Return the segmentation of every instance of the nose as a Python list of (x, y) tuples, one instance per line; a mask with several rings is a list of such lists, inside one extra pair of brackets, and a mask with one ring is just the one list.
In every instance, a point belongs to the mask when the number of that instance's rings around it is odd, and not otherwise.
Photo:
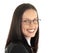
[(34, 21), (30, 21), (29, 24), (32, 24), (33, 22)]
[(33, 21), (30, 21), (29, 24), (30, 27), (34, 27), (34, 25)]

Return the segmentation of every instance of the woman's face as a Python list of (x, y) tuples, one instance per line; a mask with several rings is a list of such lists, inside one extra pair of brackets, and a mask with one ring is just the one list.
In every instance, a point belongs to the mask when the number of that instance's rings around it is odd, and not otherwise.
[(37, 12), (36, 11), (32, 9), (29, 9), (25, 11), (22, 16), (22, 31), (25, 36), (26, 37), (30, 38), (34, 37), (37, 31), (38, 27), (38, 23)]

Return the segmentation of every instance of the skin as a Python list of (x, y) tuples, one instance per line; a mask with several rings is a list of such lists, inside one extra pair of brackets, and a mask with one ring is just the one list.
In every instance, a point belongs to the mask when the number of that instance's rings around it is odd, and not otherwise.
[[(31, 24), (26, 25), (23, 21), (22, 23), (22, 31), (25, 36), (26, 37), (30, 39), (35, 36), (36, 33), (38, 28), (38, 24), (34, 24), (32, 21)], [(36, 11), (32, 9), (29, 9), (25, 11), (22, 16), (22, 20), (32, 20), (37, 19), (37, 12)]]

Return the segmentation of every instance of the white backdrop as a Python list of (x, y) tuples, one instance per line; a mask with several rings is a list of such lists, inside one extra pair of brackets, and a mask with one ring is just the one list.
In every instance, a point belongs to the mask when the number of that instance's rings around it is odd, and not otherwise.
[(39, 44), (38, 53), (60, 53), (60, 1), (58, 0), (0, 0), (0, 53), (5, 53), (4, 50), (4, 49), (8, 35), (9, 30), (12, 18), (13, 13), (16, 7), (22, 3), (30, 3), (34, 5), (34, 7), (35, 5), (38, 11), (39, 17), (41, 19), (40, 23), (39, 27), (40, 25), (40, 36), (39, 34), (40, 38), (39, 36), (40, 40), (39, 38)]

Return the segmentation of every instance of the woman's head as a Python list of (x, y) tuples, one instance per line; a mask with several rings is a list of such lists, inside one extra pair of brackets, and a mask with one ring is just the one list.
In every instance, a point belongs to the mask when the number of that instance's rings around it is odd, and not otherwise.
[(10, 42), (17, 42), (21, 40), (22, 40), (22, 36), (28, 37), (31, 38), (31, 44), (33, 48), (34, 46), (34, 51), (37, 51), (38, 40), (39, 36), (39, 29), (38, 25), (39, 27), (38, 20), (38, 14), (36, 8), (32, 5), (27, 3), (26, 5), (25, 3), (20, 5), (15, 9), (15, 11), (14, 12), (12, 21), (11, 26), (9, 33), (8, 39), (6, 44), (6, 48)]
[(34, 37), (37, 31), (38, 27), (38, 23), (37, 12), (33, 9), (29, 9), (25, 11), (24, 12), (22, 15), (22, 31), (25, 37), (30, 38)]

